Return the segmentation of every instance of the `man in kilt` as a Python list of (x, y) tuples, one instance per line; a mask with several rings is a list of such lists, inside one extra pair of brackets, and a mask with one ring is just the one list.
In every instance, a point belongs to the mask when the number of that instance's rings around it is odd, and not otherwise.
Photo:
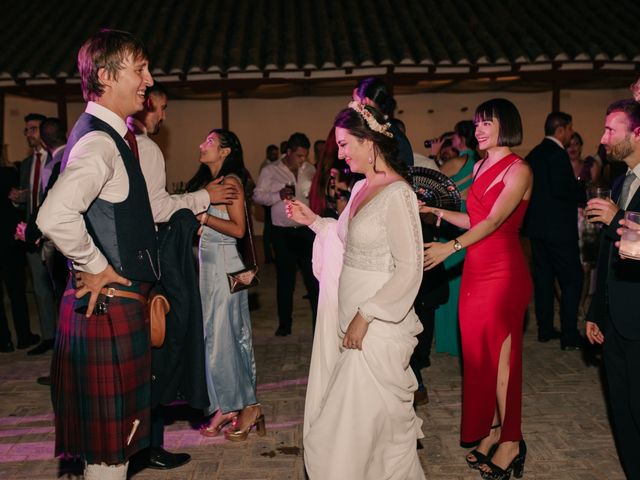
[(154, 223), (145, 182), (139, 163), (135, 137), (127, 128), (125, 118), (143, 109), (145, 89), (153, 84), (144, 45), (129, 33), (102, 29), (84, 43), (78, 54), (78, 62), (86, 108), (71, 132), (62, 163), (62, 173), (39, 211), (37, 222), (40, 229), (70, 261), (73, 268), (62, 302), (52, 364), (52, 401), (54, 408), (56, 432), (55, 456), (78, 457), (85, 461), (85, 479), (126, 479), (129, 457), (149, 445), (150, 367), (150, 347), (145, 305), (150, 286), (160, 276)]

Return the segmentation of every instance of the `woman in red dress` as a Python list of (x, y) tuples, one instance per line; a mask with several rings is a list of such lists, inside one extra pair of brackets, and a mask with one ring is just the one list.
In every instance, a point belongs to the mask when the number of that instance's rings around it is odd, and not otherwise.
[(533, 176), (530, 168), (522, 158), (511, 152), (510, 147), (520, 144), (522, 139), (522, 123), (516, 107), (506, 99), (494, 99), (481, 104), (475, 111), (476, 137), (486, 156), (474, 167), (474, 178), (467, 200), (467, 213), (447, 211), (422, 206), (420, 211), (433, 213), (442, 219), (468, 231), (451, 242), (425, 244), (425, 269), (431, 269), (457, 250), (467, 249), (460, 292), (459, 311), (464, 372), (461, 438), (463, 443), (480, 443), (465, 457), (469, 466), (480, 470), (483, 478), (508, 480), (513, 472), (518, 479), (522, 474), (526, 450), (521, 431), (522, 365), (522, 335), (524, 314), (531, 296), (532, 287), (528, 267), (519, 242), (519, 232), (532, 190)]

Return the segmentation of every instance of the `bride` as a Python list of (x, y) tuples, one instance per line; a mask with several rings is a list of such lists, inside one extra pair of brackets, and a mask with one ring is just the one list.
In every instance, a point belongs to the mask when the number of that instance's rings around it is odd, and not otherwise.
[[(334, 124), (339, 157), (345, 159), (353, 172), (365, 174), (365, 179), (355, 184), (349, 203), (337, 221), (319, 217), (303, 204), (293, 199), (287, 206), (288, 216), (316, 231), (318, 243), (336, 235), (344, 249), (341, 268), (333, 270), (340, 280), (332, 283), (338, 292), (324, 292), (323, 315), (318, 320), (306, 403), (304, 444), (306, 469), (311, 480), (337, 479), (362, 480), (389, 479), (405, 480), (425, 479), (416, 451), (416, 439), (422, 438), (421, 423), (412, 406), (413, 394), (418, 384), (409, 366), (409, 360), (417, 342), (415, 336), (423, 329), (412, 307), (422, 278), (423, 246), (416, 197), (404, 177), (407, 169), (398, 158), (398, 148), (384, 116), (375, 109), (354, 101), (336, 117)], [(336, 243), (328, 241), (324, 249), (341, 256), (341, 248), (326, 248)], [(326, 276), (323, 270), (321, 277), (321, 290)], [(333, 332), (326, 326), (335, 325)]]

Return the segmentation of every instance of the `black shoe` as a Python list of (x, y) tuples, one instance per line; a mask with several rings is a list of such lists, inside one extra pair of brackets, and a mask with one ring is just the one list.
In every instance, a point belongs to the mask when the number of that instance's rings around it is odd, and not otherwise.
[(34, 348), (28, 351), (27, 355), (31, 356), (44, 354), (48, 351), (53, 349), (54, 344), (54, 340), (52, 339), (47, 339), (49, 340), (44, 340), (38, 345)]
[(17, 349), (24, 349), (37, 344), (40, 342), (40, 337), (39, 335), (30, 333), (25, 339), (19, 339), (17, 345)]
[(9, 353), (14, 351), (15, 349), (13, 344), (11, 340), (9, 340), (0, 343), (0, 352), (5, 353)]
[(544, 343), (548, 342), (551, 340), (560, 339), (561, 337), (561, 333), (557, 330), (554, 329), (551, 333), (538, 333), (538, 341)]
[(39, 385), (47, 386), (51, 386), (51, 377), (49, 376), (41, 376), (43, 377), (38, 377), (36, 381)]
[(420, 405), (426, 404), (429, 403), (429, 399), (428, 392), (425, 386), (424, 385), (420, 385), (418, 389), (414, 392), (414, 401), (413, 403), (414, 407)]
[(565, 343), (561, 343), (561, 347), (560, 347), (562, 351), (577, 351), (582, 350), (583, 346), (582, 343), (578, 342), (569, 342)]
[(160, 447), (150, 447), (149, 454), (148, 468), (166, 470), (176, 468), (185, 464), (191, 460), (191, 455), (184, 453), (172, 453), (167, 451)]
[[(476, 448), (470, 451), (465, 458), (467, 463), (470, 468), (478, 470), (481, 464), (489, 462), (493, 455), (497, 449), (499, 444), (495, 442), (490, 448), (486, 455), (480, 452)], [(492, 430), (502, 426), (498, 424), (491, 426)], [(468, 458), (472, 454), (476, 458), (474, 459)]]
[(291, 335), (291, 328), (289, 327), (284, 327), (280, 326), (275, 332), (275, 336), (282, 336), (282, 337), (286, 336)]
[(520, 478), (523, 476), (527, 450), (525, 440), (520, 440), (518, 453), (511, 463), (504, 470), (496, 465), (489, 461), (483, 463), (489, 467), (489, 471), (480, 470), (482, 478), (486, 480), (509, 480), (512, 473), (515, 478)]

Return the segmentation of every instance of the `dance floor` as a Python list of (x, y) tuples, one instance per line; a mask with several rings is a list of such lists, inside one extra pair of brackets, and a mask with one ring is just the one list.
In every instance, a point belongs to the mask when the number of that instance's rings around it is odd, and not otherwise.
[[(293, 334), (284, 338), (272, 336), (277, 324), (275, 309), (275, 268), (267, 264), (261, 271), (262, 283), (254, 292), (260, 307), (252, 311), (255, 349), (258, 373), (258, 393), (267, 421), (267, 437), (258, 437), (253, 432), (245, 443), (230, 443), (221, 438), (204, 438), (197, 431), (198, 416), (181, 405), (170, 407), (171, 424), (166, 427), (165, 446), (168, 450), (189, 452), (193, 458), (189, 464), (172, 471), (140, 470), (133, 472), (134, 479), (190, 479), (277, 480), (305, 478), (302, 454), (302, 423), (306, 380), (311, 350), (311, 318), (301, 281), (296, 289)], [(625, 478), (618, 462), (610, 430), (598, 366), (586, 361), (582, 352), (561, 352), (558, 341), (542, 344), (536, 341), (532, 309), (525, 334), (524, 365), (523, 430), (529, 449), (524, 478), (528, 480), (615, 480)], [(36, 384), (36, 378), (47, 373), (51, 356), (27, 357), (24, 350), (0, 355), (0, 479), (39, 479), (78, 478), (78, 465), (53, 459), (54, 433), (48, 387)], [(458, 360), (445, 354), (433, 353), (431, 367), (422, 371), (429, 388), (430, 404), (418, 407), (425, 436), (419, 453), (427, 478), (431, 480), (478, 479), (480, 474), (469, 469), (464, 460), (465, 450), (459, 446), (459, 431), (461, 374)], [(30, 301), (30, 310), (35, 318), (35, 303)], [(33, 330), (38, 331), (37, 320), (33, 318)]]

